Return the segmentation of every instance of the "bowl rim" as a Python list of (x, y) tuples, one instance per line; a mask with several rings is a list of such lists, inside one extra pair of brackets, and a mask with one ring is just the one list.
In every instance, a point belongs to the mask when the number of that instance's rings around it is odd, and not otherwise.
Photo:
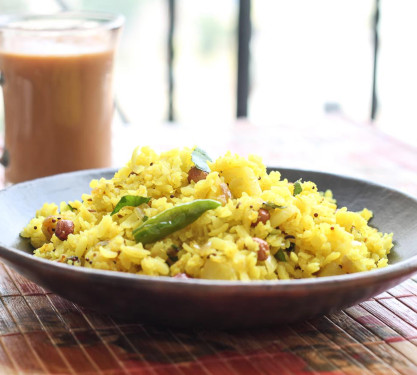
[[(71, 272), (123, 281), (142, 283), (150, 282), (183, 286), (197, 285), (208, 288), (214, 287), (231, 288), (241, 288), (255, 290), (265, 287), (293, 291), (304, 287), (313, 288), (319, 288), (332, 286), (337, 287), (344, 285), (363, 283), (377, 279), (385, 280), (392, 279), (417, 272), (417, 253), (409, 258), (400, 261), (383, 268), (348, 274), (310, 278), (283, 280), (260, 280), (242, 281), (199, 279), (182, 279), (165, 276), (157, 276), (141, 275), (118, 271), (103, 270), (83, 267), (77, 267), (36, 257), (20, 249), (6, 245), (0, 240), (0, 259), (8, 260), (12, 255), (26, 261), (36, 262), (40, 265), (56, 268), (65, 272)], [(417, 198), (400, 190), (360, 178), (338, 174), (312, 170), (281, 167), (268, 167), (268, 170), (287, 171), (293, 171), (303, 173), (312, 173), (334, 177), (375, 186), (403, 196), (417, 203)], [(98, 168), (58, 174), (15, 184), (0, 190), (0, 197), (10, 190), (17, 189), (23, 186), (29, 186), (40, 181), (46, 181), (64, 176), (78, 176), (113, 173), (117, 172), (118, 168)], [(4, 252), (9, 253), (8, 257), (4, 257)]]

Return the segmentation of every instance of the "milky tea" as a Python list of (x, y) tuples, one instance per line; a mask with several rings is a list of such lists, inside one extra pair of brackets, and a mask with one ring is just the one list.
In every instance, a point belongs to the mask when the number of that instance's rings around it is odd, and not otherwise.
[[(88, 22), (79, 14), (69, 13), (65, 22), (59, 24), (60, 28), (51, 30), (51, 23), (36, 21), (36, 29), (31, 22), (25, 20), (17, 23), (21, 29), (14, 24), (2, 30), (0, 25), (0, 57), (0, 71), (2, 75), (5, 121), (5, 148), (2, 161), (5, 166), (5, 180), (13, 183), (53, 174), (83, 169), (105, 167), (111, 165), (111, 126), (113, 114), (113, 70), (117, 33), (121, 23), (106, 28), (106, 22), (111, 23), (111, 17), (103, 23), (95, 19), (96, 15), (88, 15)], [(58, 23), (52, 22), (55, 28)]]

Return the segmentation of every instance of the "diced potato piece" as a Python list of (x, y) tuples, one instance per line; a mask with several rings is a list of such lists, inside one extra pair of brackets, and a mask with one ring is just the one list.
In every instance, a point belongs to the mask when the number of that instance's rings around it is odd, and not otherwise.
[(200, 277), (206, 279), (229, 280), (236, 280), (237, 278), (235, 271), (229, 263), (221, 263), (215, 262), (211, 260), (208, 260), (201, 271)]
[(272, 227), (276, 227), (280, 225), (286, 221), (298, 212), (297, 208), (293, 206), (291, 206), (281, 209), (275, 209), (270, 215), (270, 222)]
[(259, 184), (258, 179), (254, 172), (250, 167), (246, 166), (236, 167), (224, 170), (222, 175), (228, 185), (231, 192), (232, 192), (233, 196), (237, 198), (241, 197), (243, 192), (245, 192), (249, 195), (255, 197), (260, 196), (262, 192)]
[(330, 263), (325, 266), (322, 269), (318, 275), (318, 276), (322, 277), (327, 276), (339, 275), (344, 274), (344, 272), (340, 266), (339, 268), (339, 265), (335, 263)]

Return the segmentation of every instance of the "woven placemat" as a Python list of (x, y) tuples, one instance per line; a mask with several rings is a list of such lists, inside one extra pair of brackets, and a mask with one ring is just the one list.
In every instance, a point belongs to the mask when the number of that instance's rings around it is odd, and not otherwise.
[(417, 277), (412, 278), (375, 298), (340, 312), (299, 323), (270, 329), (235, 331), (187, 330), (176, 330), (123, 322), (93, 311), (84, 309), (50, 292), (27, 280), (0, 262), (0, 373), (11, 374), (186, 374), (194, 375), (203, 374), (333, 374), (417, 374)]

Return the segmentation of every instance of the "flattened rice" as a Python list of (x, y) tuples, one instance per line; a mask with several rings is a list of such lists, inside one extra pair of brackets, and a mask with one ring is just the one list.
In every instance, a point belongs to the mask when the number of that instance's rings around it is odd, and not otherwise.
[(345, 207), (338, 208), (331, 191), (320, 192), (313, 181), (287, 181), (276, 171), (268, 173), (260, 158), (252, 155), (246, 158), (229, 152), (213, 162), (198, 148), (175, 149), (158, 154), (148, 147), (135, 149), (130, 161), (109, 180), (103, 179), (90, 181), (91, 193), (82, 195), (81, 200), (59, 203), (45, 203), (21, 234), (32, 242), (35, 256), (70, 265), (156, 276), (234, 280), (262, 280), (307, 278), (366, 271), (387, 266), (387, 257), (392, 247), (392, 234), (381, 233), (367, 224), (373, 213), (365, 208), (359, 212), (351, 212)]

